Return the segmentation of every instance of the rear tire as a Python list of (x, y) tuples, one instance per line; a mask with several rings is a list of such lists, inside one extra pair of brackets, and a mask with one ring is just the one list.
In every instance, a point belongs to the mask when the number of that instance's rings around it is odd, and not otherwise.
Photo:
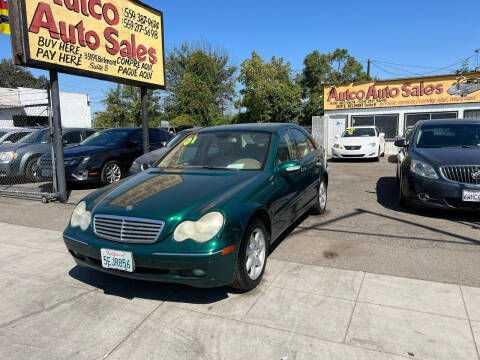
[(319, 185), (318, 194), (316, 201), (316, 202), (312, 207), (310, 212), (314, 215), (320, 215), (324, 213), (325, 213), (327, 207), (328, 197), (328, 186), (325, 178), (322, 178), (322, 179)]
[(230, 286), (237, 289), (248, 291), (254, 289), (261, 281), (263, 277), (267, 263), (268, 249), (270, 239), (270, 235), (262, 221), (255, 217), (248, 225), (241, 244), (235, 268), (235, 280)]

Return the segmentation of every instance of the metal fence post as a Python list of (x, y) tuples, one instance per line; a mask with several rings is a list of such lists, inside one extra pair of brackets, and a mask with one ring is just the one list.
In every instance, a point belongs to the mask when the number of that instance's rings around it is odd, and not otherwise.
[(147, 88), (143, 87), (141, 87), (141, 114), (143, 133), (143, 149), (144, 153), (148, 153), (150, 150), (149, 138), (148, 111), (148, 105)]
[(53, 119), (53, 146), (56, 160), (55, 163), (57, 179), (57, 183), (58, 199), (62, 202), (67, 202), (67, 194), (64, 161), (62, 130), (61, 117), (59, 92), (58, 75), (57, 71), (50, 70), (51, 103)]

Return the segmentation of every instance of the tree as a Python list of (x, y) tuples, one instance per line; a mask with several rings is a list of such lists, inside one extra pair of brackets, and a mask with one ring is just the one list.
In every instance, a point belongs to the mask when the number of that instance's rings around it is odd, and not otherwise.
[(243, 86), (240, 92), (241, 98), (236, 104), (237, 108), (246, 110), (238, 116), (238, 122), (297, 122), (300, 114), (301, 104), (301, 88), (295, 84), (292, 78), (292, 71), (288, 62), (285, 63), (283, 58), (272, 57), (271, 61), (266, 63), (254, 50), (251, 57), (245, 60), (241, 65), (238, 79)]
[(324, 84), (338, 84), (371, 80), (367, 73), (364, 72), (362, 64), (356, 60), (353, 56), (349, 55), (347, 49), (337, 49), (332, 53), (322, 54), (316, 50), (306, 56), (304, 60), (304, 67), (299, 81), (303, 89), (304, 104), (302, 114), (301, 122), (304, 124), (310, 123), (312, 116), (323, 114), (323, 88)]
[(7, 88), (16, 88), (21, 87), (37, 89), (49, 89), (49, 83), (48, 79), (44, 76), (35, 77), (30, 71), (25, 68), (20, 66), (14, 65), (12, 61), (3, 58), (0, 62), (0, 87)]
[[(222, 114), (232, 101), (235, 94), (235, 80), (234, 75), (236, 67), (229, 65), (229, 56), (225, 51), (211, 48), (208, 44), (190, 44), (184, 43), (179, 47), (174, 48), (168, 55), (166, 59), (166, 80), (169, 93), (168, 106), (167, 110), (172, 117), (181, 119), (194, 118), (196, 125), (208, 126), (212, 124), (215, 118)], [(181, 117), (181, 115), (188, 115), (188, 117)]]
[[(141, 103), (140, 88), (127, 85), (118, 84), (107, 93), (106, 98), (102, 101), (105, 106), (105, 111), (95, 112), (95, 126), (107, 128), (116, 127), (137, 126), (141, 126), (142, 122), (141, 117)], [(160, 112), (159, 97), (155, 91), (148, 89), (147, 93), (148, 113), (149, 119), (153, 119), (159, 116)]]

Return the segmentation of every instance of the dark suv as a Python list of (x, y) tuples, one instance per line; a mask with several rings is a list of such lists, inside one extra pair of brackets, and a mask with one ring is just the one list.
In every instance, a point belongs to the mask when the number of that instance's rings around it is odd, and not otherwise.
[[(74, 182), (96, 182), (100, 181), (104, 184), (110, 184), (118, 181), (125, 175), (135, 159), (143, 153), (143, 137), (141, 128), (116, 128), (97, 132), (77, 146), (73, 148), (65, 149), (64, 154), (64, 158), (65, 170), (67, 181)], [(157, 149), (165, 146), (172, 136), (163, 130), (151, 128), (149, 131), (150, 145), (152, 149)], [(43, 177), (51, 177), (52, 168), (51, 155), (45, 155), (40, 159), (39, 164)]]

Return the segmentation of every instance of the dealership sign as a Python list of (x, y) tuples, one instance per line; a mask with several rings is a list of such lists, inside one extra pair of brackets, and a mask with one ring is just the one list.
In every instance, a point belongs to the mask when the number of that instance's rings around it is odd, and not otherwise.
[(461, 103), (480, 102), (480, 73), (461, 75), (451, 75), (434, 77), (405, 79), (354, 84), (324, 85), (324, 110), (335, 110), (361, 108), (372, 108), (427, 105)]
[(135, 0), (9, 0), (12, 34), (13, 58), (16, 64), (46, 69), (52, 69), (72, 74), (92, 77), (111, 81), (152, 88), (165, 88), (163, 29), (163, 13)]

